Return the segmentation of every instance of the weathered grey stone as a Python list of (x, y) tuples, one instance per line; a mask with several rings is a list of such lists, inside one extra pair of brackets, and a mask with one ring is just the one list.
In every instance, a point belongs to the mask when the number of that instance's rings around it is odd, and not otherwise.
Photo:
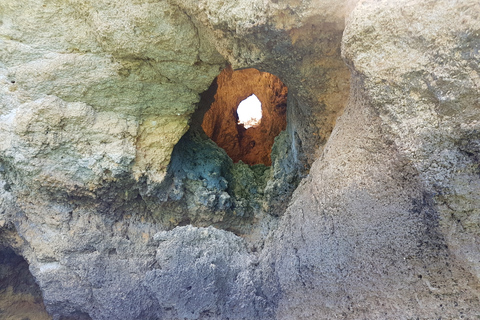
[(342, 43), (344, 56), (352, 71), (350, 99), (345, 111), (338, 121), (321, 157), (314, 163), (309, 176), (297, 190), (292, 204), (285, 214), (264, 252), (281, 251), (281, 255), (269, 255), (265, 263), (274, 264), (283, 296), (279, 301), (276, 318), (327, 318), (341, 317), (350, 319), (421, 318), (471, 318), (478, 315), (478, 259), (476, 241), (478, 229), (472, 225), (480, 199), (478, 195), (478, 165), (475, 161), (477, 133), (474, 129), (479, 118), (478, 63), (477, 51), (480, 7), (476, 1), (447, 2), (421, 2), (361, 1), (348, 20)]
[[(0, 238), (24, 256), (42, 292), (47, 311), (56, 319), (400, 319), (474, 318), (480, 314), (479, 187), (480, 73), (480, 6), (476, 0), (334, 1), (175, 1), (125, 0), (115, 1), (0, 0)], [(235, 164), (199, 131), (199, 122), (214, 97), (215, 78), (228, 62), (235, 68), (256, 68), (277, 75), (288, 87), (287, 130), (279, 136), (273, 148), (271, 169)]]
[[(380, 4), (366, 3), (358, 8), (358, 13), (353, 15), (350, 24), (346, 30), (343, 44), (345, 56), (361, 75), (371, 104), (382, 120), (383, 133), (418, 173), (426, 192), (432, 196), (438, 211), (441, 232), (454, 255), (479, 277), (480, 250), (469, 244), (474, 239), (478, 239), (478, 228), (471, 223), (479, 218), (478, 169), (478, 120), (480, 116), (479, 74), (480, 44), (480, 7), (475, 1), (420, 3), (409, 1), (402, 5), (385, 1)], [(374, 39), (383, 45), (381, 51), (364, 44)], [(386, 25), (395, 20), (393, 33), (383, 31), (380, 27)]]
[(159, 242), (156, 258), (157, 264), (154, 270), (147, 272), (145, 279), (147, 287), (159, 303), (163, 318), (168, 319), (227, 318), (236, 319), (261, 318), (265, 310), (258, 308), (265, 303), (263, 298), (257, 295), (255, 284), (252, 278), (252, 274), (255, 257), (248, 253), (244, 241), (231, 233), (213, 228), (197, 228), (186, 226), (159, 233), (154, 236), (154, 240)]

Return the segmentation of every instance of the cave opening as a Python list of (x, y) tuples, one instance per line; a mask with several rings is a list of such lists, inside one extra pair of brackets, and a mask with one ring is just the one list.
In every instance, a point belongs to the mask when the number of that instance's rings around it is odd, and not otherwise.
[[(219, 75), (216, 80), (217, 88), (213, 102), (203, 118), (202, 127), (207, 136), (227, 153), (234, 163), (242, 162), (249, 165), (262, 164), (268, 166), (272, 164), (271, 153), (275, 137), (285, 130), (287, 125), (286, 113), (288, 89), (279, 78), (269, 73), (252, 68), (234, 71), (231, 67), (227, 67)], [(244, 109), (253, 109), (247, 119), (243, 119)], [(252, 107), (246, 107), (248, 102), (254, 103)]]
[(262, 115), (262, 105), (259, 99), (253, 94), (239, 103), (237, 110), (237, 114), (239, 119), (237, 123), (243, 125), (247, 129), (251, 127), (255, 127), (259, 125), (261, 121)]
[(52, 318), (46, 312), (41, 291), (29, 269), (29, 266), (26, 260), (12, 249), (0, 244), (0, 314), (2, 319), (33, 319), (46, 320)]
[[(288, 89), (277, 76), (251, 68), (234, 71), (231, 67), (227, 67), (217, 77), (208, 89), (201, 94), (197, 109), (192, 116), (189, 129), (174, 147), (164, 182), (155, 189), (150, 189), (149, 193), (156, 196), (151, 203), (155, 213), (154, 217), (171, 228), (180, 225), (213, 226), (240, 234), (255, 234), (260, 237), (262, 228), (258, 221), (269, 221), (281, 215), (301, 177), (301, 167), (298, 160), (298, 155), (301, 151), (291, 124), (287, 128), (287, 117), (291, 117), (296, 107), (295, 102), (287, 112), (287, 99)], [(249, 98), (256, 101), (257, 114), (249, 117), (257, 120), (250, 126), (247, 120), (242, 120), (241, 102)]]

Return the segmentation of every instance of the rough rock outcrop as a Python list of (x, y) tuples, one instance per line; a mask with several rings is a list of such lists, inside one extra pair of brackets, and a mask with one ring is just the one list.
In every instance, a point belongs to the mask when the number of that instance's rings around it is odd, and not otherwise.
[[(212, 79), (217, 75), (224, 62), (223, 58), (203, 39), (187, 14), (168, 3), (137, 2), (79, 1), (61, 2), (27, 1), (21, 2), (1, 1), (1, 21), (2, 46), (1, 61), (3, 90), (1, 102), (9, 108), (1, 113), (6, 116), (12, 110), (10, 117), (14, 121), (14, 107), (30, 103), (41, 105), (44, 99), (56, 99), (57, 103), (49, 100), (48, 105), (85, 103), (92, 114), (114, 112), (102, 119), (98, 134), (116, 134), (120, 145), (123, 137), (127, 138), (132, 132), (122, 132), (122, 127), (134, 120), (136, 148), (132, 152), (137, 156), (133, 170), (137, 177), (144, 175), (155, 181), (162, 181), (173, 147), (186, 130), (189, 117), (198, 101), (198, 93), (208, 88)], [(91, 164), (86, 164), (81, 152), (71, 155), (69, 168), (80, 167), (87, 175), (91, 170)], [(66, 117), (76, 117), (73, 107), (62, 105)], [(130, 158), (132, 153), (118, 146), (116, 153)], [(110, 170), (109, 165), (97, 160), (100, 168)], [(56, 129), (58, 133), (69, 132), (68, 128)], [(42, 129), (31, 127), (31, 135)], [(98, 138), (97, 142), (108, 146), (108, 142)], [(90, 122), (88, 127), (95, 127), (94, 123)], [(46, 135), (45, 131), (39, 131), (40, 135)], [(121, 163), (116, 162), (115, 166), (122, 167)]]
[(340, 316), (349, 319), (392, 319), (475, 318), (480, 312), (478, 301), (478, 223), (479, 192), (478, 157), (478, 122), (480, 118), (479, 65), (480, 25), (479, 21), (480, 7), (476, 1), (461, 1), (454, 4), (448, 1), (423, 2), (361, 1), (350, 16), (342, 41), (343, 54), (352, 71), (350, 99), (325, 148), (321, 158), (315, 162), (305, 183), (296, 191), (293, 202), (272, 239), (270, 251), (283, 253), (269, 256), (268, 263), (275, 264), (282, 294), (277, 311), (277, 317), (286, 319), (315, 318), (320, 313), (325, 320)]
[[(239, 315), (248, 318), (261, 318), (265, 316), (267, 301), (258, 292), (259, 283), (255, 283), (253, 274), (256, 258), (248, 252), (243, 240), (231, 233), (227, 233), (212, 227), (206, 228), (196, 228), (189, 227), (179, 227), (169, 232), (162, 232), (155, 235), (153, 239), (159, 242), (156, 258), (156, 268), (146, 274), (146, 286), (157, 300), (163, 313), (160, 318), (173, 319), (181, 319), (216, 318), (226, 314)], [(161, 291), (157, 288), (166, 289)]]
[[(364, 84), (373, 108), (382, 120), (382, 128), (385, 135), (418, 173), (426, 194), (433, 197), (439, 217), (439, 228), (453, 254), (460, 257), (476, 276), (480, 276), (479, 252), (477, 246), (471, 244), (478, 241), (479, 198), (478, 157), (480, 106), (480, 70), (479, 66), (480, 50), (480, 6), (476, 2), (464, 1), (454, 4), (447, 1), (419, 5), (411, 1), (401, 8), (399, 4), (385, 3), (381, 7), (365, 4), (361, 12), (362, 18), (354, 15), (344, 37), (344, 54), (358, 73), (364, 75)], [(389, 59), (366, 58), (364, 43), (373, 37), (383, 44), (384, 51), (388, 53)], [(399, 25), (393, 33), (372, 31), (380, 25), (386, 25), (391, 18)], [(369, 34), (361, 43), (355, 34)], [(396, 12), (388, 16), (380, 12)]]
[[(24, 257), (42, 293), (46, 309), (54, 319), (402, 319), (474, 318), (480, 314), (479, 188), (480, 118), (480, 6), (476, 0), (406, 1), (236, 1), (86, 1), (0, 0), (0, 234), (3, 244)], [(272, 146), (271, 167), (236, 164), (204, 134), (200, 127), (216, 92), (215, 79), (228, 64), (234, 69), (254, 68), (277, 76), (288, 87), (287, 126)]]

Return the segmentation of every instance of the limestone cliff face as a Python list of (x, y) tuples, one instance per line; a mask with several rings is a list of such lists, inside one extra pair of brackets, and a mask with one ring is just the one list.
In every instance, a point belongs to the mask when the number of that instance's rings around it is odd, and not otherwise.
[[(480, 314), (480, 226), (479, 132), (480, 128), (480, 6), (476, 0), (406, 1), (234, 1), (86, 1), (0, 0), (0, 247), (24, 257), (42, 293), (47, 312), (55, 319), (395, 319), (472, 318)], [(214, 80), (226, 67), (236, 69), (254, 68), (277, 76), (288, 88), (286, 127), (275, 139), (271, 153), (271, 166), (236, 163), (206, 135), (201, 125), (217, 93), (218, 83)]]

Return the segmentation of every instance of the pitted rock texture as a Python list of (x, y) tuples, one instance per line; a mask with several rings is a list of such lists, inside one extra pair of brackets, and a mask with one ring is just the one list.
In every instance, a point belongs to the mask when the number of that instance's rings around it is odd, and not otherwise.
[[(228, 67), (217, 77), (216, 82), (218, 86), (214, 101), (204, 116), (202, 127), (206, 134), (225, 151), (235, 163), (241, 161), (249, 165), (262, 164), (271, 166), (271, 151), (274, 139), (280, 132), (286, 129), (286, 110), (288, 89), (278, 78), (273, 75), (253, 69), (249, 69), (234, 71)], [(262, 104), (262, 117), (260, 123), (254, 127), (246, 128), (243, 124), (239, 124), (237, 110), (240, 102), (254, 94)]]
[[(443, 318), (451, 319), (475, 317), (478, 313), (478, 279), (466, 270), (464, 262), (455, 260), (439, 225), (441, 217), (431, 194), (426, 191), (418, 172), (382, 131), (381, 120), (368, 101), (360, 79), (353, 81), (353, 96), (326, 146), (322, 161), (315, 162), (305, 183), (296, 190), (293, 201), (265, 249), (266, 264), (274, 265), (284, 297), (280, 299), (276, 315), (278, 319), (315, 319), (320, 312), (323, 320), (339, 316), (349, 319), (377, 319), (418, 318), (422, 319)], [(282, 255), (271, 255), (278, 250), (282, 251)]]
[[(255, 291), (259, 284), (252, 281), (256, 258), (248, 252), (243, 240), (230, 233), (213, 228), (197, 228), (189, 227), (179, 227), (169, 232), (162, 232), (155, 235), (153, 239), (159, 243), (157, 251), (155, 268), (146, 274), (145, 279), (147, 287), (158, 301), (163, 313), (161, 318), (172, 319), (220, 318), (224, 315), (242, 315), (242, 318), (263, 318), (267, 310), (266, 305), (267, 301)], [(167, 291), (159, 291), (158, 288), (165, 288)]]
[[(5, 243), (24, 257), (41, 291), (47, 312), (57, 319), (472, 319), (480, 314), (478, 219), (480, 88), (480, 6), (477, 0), (439, 1), (408, 0), (397, 2), (386, 0), (238, 1), (192, 0), (154, 2), (149, 0), (89, 1), (0, 0), (0, 234)], [(229, 64), (234, 69), (254, 68), (277, 76), (288, 87), (287, 126), (274, 140), (270, 169), (233, 162), (199, 127), (214, 98), (217, 75)]]
[[(372, 106), (383, 120), (383, 130), (400, 154), (410, 161), (419, 174), (427, 192), (433, 196), (438, 209), (440, 229), (452, 251), (479, 279), (480, 273), (480, 250), (476, 244), (480, 240), (478, 231), (480, 191), (478, 154), (480, 109), (480, 69), (478, 63), (480, 59), (480, 4), (470, 1), (462, 1), (454, 5), (447, 1), (419, 4), (410, 1), (400, 10), (399, 4), (385, 2), (379, 7), (367, 3), (362, 6), (362, 17), (354, 15), (344, 37), (344, 55), (365, 79), (364, 85), (370, 98)], [(367, 50), (364, 43), (374, 38), (384, 44), (383, 48), (391, 58), (383, 60), (376, 57), (386, 53), (366, 54), (376, 50)], [(388, 19), (394, 19), (399, 27), (395, 28), (393, 33), (378, 32), (378, 25), (386, 25)], [(365, 34), (365, 41), (358, 41), (359, 37)], [(397, 12), (386, 17), (385, 12)], [(420, 13), (429, 11), (426, 18)], [(438, 49), (431, 50), (432, 45)], [(445, 20), (444, 24), (437, 23)]]
[(479, 25), (480, 5), (474, 1), (461, 1), (454, 4), (448, 1), (424, 2), (361, 1), (348, 19), (342, 43), (343, 54), (352, 71), (350, 100), (325, 147), (322, 157), (315, 162), (305, 183), (296, 191), (293, 202), (284, 216), (266, 252), (282, 250), (283, 255), (269, 255), (269, 264), (275, 264), (283, 296), (277, 308), (277, 319), (313, 319), (320, 313), (325, 320), (341, 316), (350, 319), (392, 319), (475, 318), (480, 314), (478, 295), (479, 290), (477, 237), (478, 225), (473, 226), (480, 200), (477, 186), (479, 182), (477, 154), (479, 107)]

